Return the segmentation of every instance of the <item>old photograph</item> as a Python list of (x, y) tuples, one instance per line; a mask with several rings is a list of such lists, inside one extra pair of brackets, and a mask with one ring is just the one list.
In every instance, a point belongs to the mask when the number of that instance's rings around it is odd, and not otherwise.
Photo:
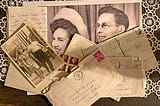
[[(44, 80), (49, 76), (58, 72), (55, 72), (58, 67), (63, 63), (59, 56), (53, 50), (42, 38), (36, 31), (35, 29), (29, 26), (24, 24), (22, 28), (7, 40), (2, 46), (2, 48), (6, 53), (21, 72), (29, 81), (34, 87), (37, 87), (39, 83), (40, 83)], [(56, 74), (55, 75), (56, 77)]]
[(140, 7), (140, 3), (135, 2), (137, 3), (126, 3), (102, 4), (88, 4), (84, 5), (77, 4), (79, 3), (73, 5), (51, 6), (47, 6), (47, 24), (48, 29), (47, 34), (47, 39), (49, 43), (58, 53), (62, 54), (64, 53), (72, 38), (75, 33), (79, 34), (92, 41), (96, 43), (100, 43), (100, 42), (118, 34), (125, 32), (130, 29), (132, 28), (140, 25), (141, 14)]
[(64, 62), (64, 64), (57, 70), (62, 71), (63, 71), (69, 74), (72, 72), (72, 68), (78, 66), (79, 61), (80, 63), (80, 58), (67, 55), (63, 54), (60, 55), (60, 56)]

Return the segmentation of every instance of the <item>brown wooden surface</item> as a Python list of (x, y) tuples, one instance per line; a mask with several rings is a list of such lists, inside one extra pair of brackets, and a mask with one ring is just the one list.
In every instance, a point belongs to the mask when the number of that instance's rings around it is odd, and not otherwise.
[[(23, 91), (7, 87), (3, 86), (3, 84), (4, 83), (0, 82), (0, 106), (52, 106), (45, 96), (39, 96), (41, 95), (35, 96), (27, 96), (25, 91)], [(117, 102), (111, 99), (103, 98), (102, 98), (93, 104), (92, 106), (160, 106), (160, 100), (158, 100), (156, 95), (155, 94), (151, 94), (148, 98), (123, 98), (119, 101), (121, 102)]]
[(26, 92), (24, 91), (19, 90), (3, 86), (3, 84), (4, 83), (0, 82), (0, 106), (52, 106), (44, 96), (39, 96), (41, 95), (35, 96), (27, 96)]

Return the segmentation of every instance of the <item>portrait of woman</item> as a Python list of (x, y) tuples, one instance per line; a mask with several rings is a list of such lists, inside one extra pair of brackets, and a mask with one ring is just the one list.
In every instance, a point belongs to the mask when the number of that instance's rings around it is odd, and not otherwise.
[(50, 36), (50, 38), (48, 38), (48, 43), (49, 41), (51, 45), (56, 52), (60, 54), (64, 54), (72, 38), (75, 34), (79, 34), (87, 38), (88, 36), (88, 31), (86, 25), (85, 25), (83, 20), (81, 16), (75, 9), (69, 8), (64, 7), (64, 8), (59, 9), (59, 11), (53, 16), (54, 18), (50, 21), (49, 26), (50, 27), (49, 29), (50, 31), (48, 32)]
[(65, 53), (64, 52), (71, 40), (75, 33), (76, 35), (76, 33), (79, 34), (79, 33), (75, 25), (73, 25), (70, 21), (63, 18), (59, 18), (61, 19), (54, 20), (53, 23), (50, 24), (50, 28), (52, 32), (52, 44), (51, 42), (52, 47), (56, 50), (55, 51), (61, 54)]

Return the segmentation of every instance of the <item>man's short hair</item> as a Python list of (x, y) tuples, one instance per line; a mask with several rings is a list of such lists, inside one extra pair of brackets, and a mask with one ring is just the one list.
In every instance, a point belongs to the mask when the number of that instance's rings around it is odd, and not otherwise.
[(127, 15), (122, 11), (118, 9), (111, 6), (107, 6), (100, 8), (98, 11), (98, 16), (99, 16), (104, 13), (109, 13), (114, 14), (116, 23), (119, 25), (124, 25), (125, 27), (125, 31), (128, 29), (129, 25), (129, 20)]

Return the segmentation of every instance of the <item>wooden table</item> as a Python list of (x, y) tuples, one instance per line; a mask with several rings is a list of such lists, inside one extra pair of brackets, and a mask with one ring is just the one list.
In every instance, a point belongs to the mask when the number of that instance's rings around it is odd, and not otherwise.
[[(19, 90), (11, 88), (4, 86), (2, 82), (0, 84), (0, 106), (52, 106), (52, 104), (48, 101), (46, 97), (41, 95), (28, 96), (26, 92), (24, 91)], [(150, 97), (144, 98), (123, 98), (119, 101), (121, 102), (117, 102), (111, 99), (106, 98), (102, 98), (100, 99), (91, 106), (160, 106), (160, 100), (158, 100), (156, 95), (154, 94), (152, 94), (148, 96)]]

